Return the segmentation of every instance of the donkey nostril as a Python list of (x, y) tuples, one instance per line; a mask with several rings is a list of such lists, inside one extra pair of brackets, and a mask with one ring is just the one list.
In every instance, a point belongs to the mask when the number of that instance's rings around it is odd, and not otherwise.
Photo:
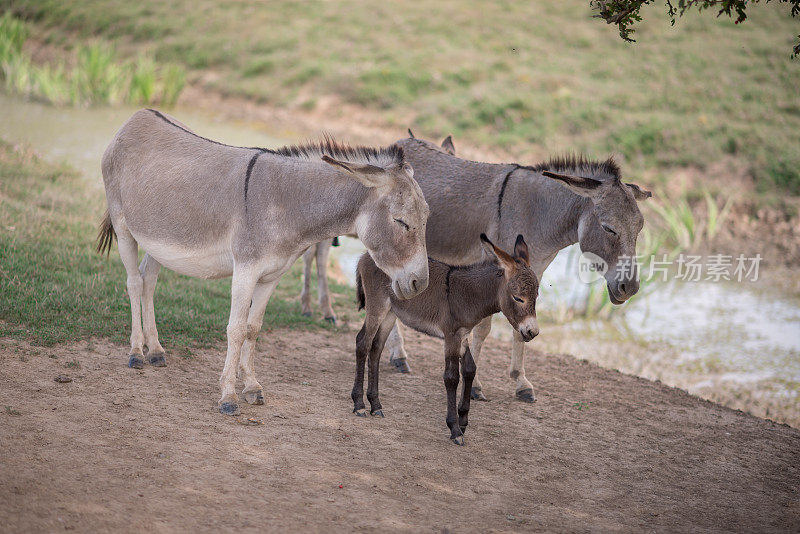
[(417, 281), (416, 279), (412, 279), (411, 281), (411, 285), (414, 291), (417, 291)]
[(619, 285), (620, 292), (623, 294), (626, 294), (626, 284), (623, 282), (622, 281)]

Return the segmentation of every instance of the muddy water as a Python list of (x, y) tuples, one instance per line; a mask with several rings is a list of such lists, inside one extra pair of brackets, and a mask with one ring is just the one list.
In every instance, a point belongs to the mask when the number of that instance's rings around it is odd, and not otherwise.
[[(535, 345), (546, 352), (567, 352), (603, 365), (668, 383), (737, 408), (800, 425), (800, 298), (779, 293), (764, 283), (670, 283), (650, 285), (646, 293), (632, 300), (609, 320), (574, 320), (545, 324)], [(134, 108), (58, 109), (36, 103), (26, 102), (0, 94), (0, 137), (12, 142), (27, 142), (48, 160), (68, 163), (82, 172), (96, 186), (101, 187), (99, 163), (103, 150), (119, 126), (134, 112)], [(179, 108), (171, 113), (198, 133), (230, 144), (272, 147), (286, 143), (271, 135), (263, 124), (227, 122), (210, 114)], [(569, 251), (562, 251), (546, 274), (541, 286), (540, 310), (568, 310), (582, 301), (588, 286), (579, 282)], [(342, 238), (342, 245), (331, 252), (352, 284), (355, 266), (363, 248), (357, 240)], [(502, 317), (495, 317), (494, 335), (510, 339), (510, 330)], [(535, 361), (529, 361), (529, 376), (535, 381)]]

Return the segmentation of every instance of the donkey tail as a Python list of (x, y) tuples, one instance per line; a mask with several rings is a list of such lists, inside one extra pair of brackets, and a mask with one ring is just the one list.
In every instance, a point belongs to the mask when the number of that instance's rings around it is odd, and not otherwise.
[(365, 308), (365, 295), (362, 280), (361, 273), (357, 271), (356, 278), (356, 285), (357, 297), (358, 309), (361, 310)]
[(101, 222), (96, 242), (96, 252), (100, 254), (106, 253), (106, 255), (110, 254), (111, 247), (116, 236), (108, 209), (107, 209)]

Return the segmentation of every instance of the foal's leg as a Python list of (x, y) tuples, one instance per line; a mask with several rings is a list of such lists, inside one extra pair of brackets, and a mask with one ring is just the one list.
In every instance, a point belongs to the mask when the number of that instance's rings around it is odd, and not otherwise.
[(463, 381), (462, 398), (461, 402), (458, 408), (459, 422), (459, 426), (462, 432), (465, 432), (468, 422), (468, 414), (470, 409), (471, 389), (477, 368), (469, 347), (466, 346), (462, 357), (461, 368)]
[(461, 340), (454, 336), (449, 336), (445, 338), (445, 370), (443, 374), (443, 380), (445, 385), (447, 396), (447, 411), (446, 422), (451, 431), (450, 439), (457, 445), (463, 445), (463, 433), (458, 423), (458, 418), (456, 406), (456, 397), (459, 378), (459, 365), (461, 345)]
[(364, 324), (356, 337), (356, 370), (353, 389), (351, 395), (354, 404), (353, 413), (360, 417), (366, 417), (365, 406), (363, 396), (364, 369), (366, 360), (372, 348), (378, 332), (390, 308), (390, 304), (388, 299), (384, 302), (378, 303), (368, 299), (366, 306), (366, 315)]
[(304, 271), (303, 272), (303, 288), (301, 294), (302, 315), (310, 317), (312, 315), (310, 301), (310, 284), (312, 263), (314, 259), (317, 245), (311, 245), (303, 254)]
[(396, 367), (399, 372), (406, 374), (411, 373), (410, 366), (408, 362), (408, 356), (404, 347), (404, 341), (400, 331), (400, 323), (396, 322), (387, 340), (387, 344), (389, 348), (389, 361)]
[(525, 343), (518, 331), (514, 330), (514, 336), (512, 342), (512, 359), (509, 374), (511, 378), (516, 380), (515, 396), (519, 400), (530, 403), (534, 403), (535, 399), (532, 385), (525, 376), (524, 363), (524, 355)]
[(336, 324), (336, 317), (331, 305), (331, 301), (329, 293), (327, 274), (328, 259), (331, 246), (331, 240), (326, 240), (316, 244), (316, 259), (318, 279), (318, 295), (320, 308), (326, 321)]
[(249, 404), (258, 405), (264, 404), (263, 389), (256, 379), (254, 371), (254, 358), (256, 342), (262, 326), (265, 310), (270, 297), (278, 283), (278, 279), (272, 282), (257, 284), (253, 292), (252, 299), (247, 319), (247, 335), (242, 347), (239, 366), (240, 375), (244, 382), (243, 395)]
[(147, 361), (155, 367), (162, 367), (166, 366), (164, 350), (159, 342), (154, 312), (154, 293), (158, 276), (161, 265), (147, 253), (143, 259), (139, 266), (139, 271), (143, 279), (142, 302), (142, 308), (144, 336), (145, 343), (148, 348)]
[[(471, 351), (476, 367), (484, 341), (488, 336), (491, 330), (491, 315), (483, 320), (472, 329)], [(482, 391), (482, 386), (478, 378), (477, 379), (477, 371), (470, 391), (472, 399), (483, 401), (489, 400), (484, 395)]]
[(228, 415), (237, 415), (239, 411), (235, 389), (236, 373), (239, 366), (240, 353), (248, 331), (247, 320), (253, 294), (258, 278), (258, 273), (253, 269), (246, 266), (235, 266), (233, 276), (231, 292), (231, 306), (227, 328), (227, 351), (225, 363), (220, 379), (220, 384), (222, 396), (219, 402), (219, 412)]
[(138, 244), (123, 223), (117, 231), (119, 253), (127, 273), (127, 286), (131, 307), (132, 324), (130, 341), (131, 345), (128, 366), (132, 368), (141, 369), (144, 365), (143, 349), (144, 337), (142, 329), (141, 312), (142, 311), (141, 300), (144, 282), (138, 267)]
[(379, 399), (379, 363), (381, 354), (387, 339), (391, 331), (396, 318), (393, 312), (389, 312), (383, 321), (373, 341), (369, 354), (369, 369), (368, 378), (369, 382), (367, 396), (371, 406), (371, 415), (383, 417), (382, 406)]

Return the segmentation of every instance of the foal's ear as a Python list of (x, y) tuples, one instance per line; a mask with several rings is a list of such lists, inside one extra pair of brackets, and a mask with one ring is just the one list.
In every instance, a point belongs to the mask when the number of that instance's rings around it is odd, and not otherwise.
[(649, 191), (643, 189), (639, 186), (635, 184), (631, 183), (624, 184), (630, 188), (636, 200), (639, 201), (652, 197), (652, 193)]
[(493, 244), (485, 234), (481, 234), (480, 238), (483, 250), (502, 267), (508, 277), (515, 270), (516, 266), (513, 258), (504, 251)]
[(522, 234), (517, 236), (514, 251), (514, 256), (518, 258), (524, 262), (528, 266), (530, 266), (529, 251), (528, 247), (524, 239)]
[(390, 183), (391, 177), (384, 168), (370, 164), (354, 163), (337, 160), (326, 154), (320, 159), (330, 165), (345, 171), (350, 174), (366, 187), (379, 187)]
[(590, 198), (596, 195), (603, 182), (595, 179), (557, 173), (545, 170), (541, 174), (546, 177), (554, 179), (559, 181), (575, 193), (581, 196)]
[(442, 142), (441, 146), (444, 150), (446, 152), (451, 155), (455, 156), (456, 152), (451, 135), (448, 135)]

